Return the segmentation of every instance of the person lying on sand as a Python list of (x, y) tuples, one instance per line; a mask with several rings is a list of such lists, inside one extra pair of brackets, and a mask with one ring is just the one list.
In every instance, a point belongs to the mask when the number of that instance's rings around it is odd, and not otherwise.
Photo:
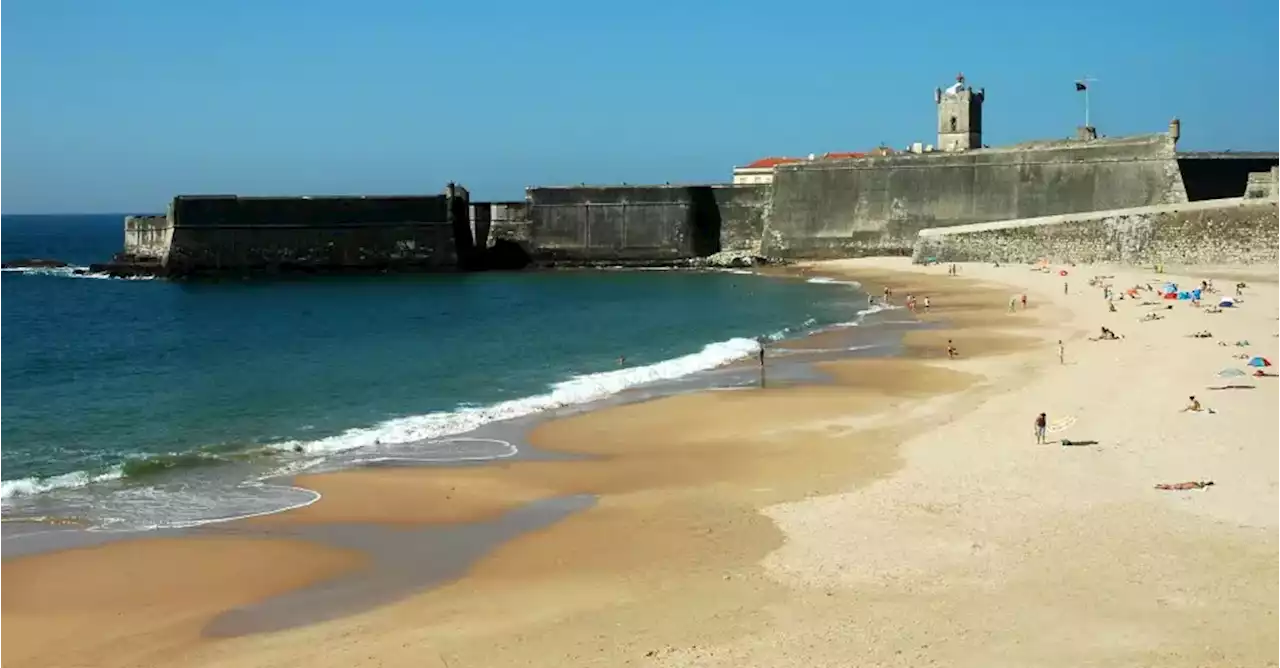
[(1193, 338), (1211, 338), (1213, 337), (1212, 333), (1207, 330), (1204, 330), (1188, 335)]
[(1222, 309), (1216, 306), (1204, 309), (1204, 313), (1221, 313)]
[(1191, 481), (1189, 482), (1156, 484), (1154, 489), (1163, 490), (1170, 490), (1175, 491), (1199, 489), (1203, 489), (1208, 487), (1214, 485), (1214, 481)]
[(1113, 340), (1119, 340), (1123, 338), (1108, 328), (1104, 327), (1101, 327), (1101, 333), (1099, 337), (1093, 337), (1089, 338), (1090, 341)]
[(1164, 318), (1160, 314), (1154, 313), (1147, 313), (1144, 317), (1140, 319), (1140, 322), (1153, 321), (1159, 320)]
[(1194, 395), (1189, 397), (1189, 404), (1180, 412), (1206, 412), (1210, 414), (1214, 414), (1217, 412), (1212, 409), (1205, 409)]

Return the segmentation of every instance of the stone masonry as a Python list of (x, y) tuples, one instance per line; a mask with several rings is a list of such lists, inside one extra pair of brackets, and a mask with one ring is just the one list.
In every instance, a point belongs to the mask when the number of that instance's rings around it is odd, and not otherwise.
[(1273, 198), (1261, 199), (1237, 198), (1015, 220), (921, 230), (913, 254), (915, 261), (957, 262), (961, 261), (1027, 263), (1045, 260), (1056, 263), (1201, 264), (1276, 264), (1280, 245), (1280, 220), (1277, 216), (1277, 200)]

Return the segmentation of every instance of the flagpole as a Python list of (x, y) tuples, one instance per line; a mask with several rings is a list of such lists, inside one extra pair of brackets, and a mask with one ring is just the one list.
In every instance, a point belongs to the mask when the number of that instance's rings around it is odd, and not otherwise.
[(1090, 124), (1090, 94), (1091, 84), (1097, 81), (1097, 80), (1087, 75), (1079, 80), (1083, 88), (1085, 109), (1084, 110), (1084, 123), (1085, 127), (1092, 127)]
[(1084, 92), (1084, 124), (1086, 128), (1090, 127), (1090, 91), (1087, 82)]

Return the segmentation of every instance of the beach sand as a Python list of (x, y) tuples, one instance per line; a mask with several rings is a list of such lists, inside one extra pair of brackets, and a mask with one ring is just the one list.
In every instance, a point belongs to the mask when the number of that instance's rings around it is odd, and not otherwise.
[[(962, 265), (960, 277), (893, 258), (815, 263), (801, 272), (860, 280), (874, 294), (891, 285), (899, 302), (909, 293), (930, 296), (936, 328), (907, 332), (901, 358), (820, 362), (831, 384), (683, 395), (598, 410), (540, 424), (528, 437), (538, 449), (584, 455), (574, 460), (509, 462), (482, 467), (369, 469), (303, 477), (298, 482), (325, 495), (311, 507), (236, 524), (264, 534), (242, 546), (205, 550), (196, 538), (131, 542), (5, 561), (4, 603), (4, 665), (74, 665), (91, 655), (93, 665), (296, 666), (564, 666), (1133, 665), (1275, 665), (1277, 649), (1277, 381), (1276, 377), (1233, 379), (1253, 389), (1211, 390), (1222, 367), (1245, 367), (1232, 354), (1277, 355), (1277, 275), (1251, 273), (1243, 305), (1212, 315), (1178, 302), (1160, 321), (1138, 322), (1149, 309), (1126, 299), (1111, 314), (1089, 276), (1108, 273), (1117, 287), (1168, 280), (1134, 268), (1072, 267), (1067, 278), (1017, 267)], [(294, 527), (354, 522), (399, 527), (484, 521), (534, 501), (575, 494), (595, 494), (595, 506), (504, 543), (454, 582), (354, 615), (282, 631), (210, 640), (197, 632), (217, 614), (361, 565), (357, 555), (271, 536)], [(124, 564), (164, 573), (162, 588), (113, 585)], [(80, 595), (51, 596), (48, 573), (69, 571)], [(1049, 445), (1035, 445), (1031, 421), (1041, 410), (1049, 415)], [(1154, 484), (1213, 479), (1205, 491), (1157, 491)], [(228, 562), (261, 566), (254, 575), (227, 584)], [(1126, 336), (1123, 341), (1087, 342), (1102, 324)], [(1216, 413), (1179, 413), (1192, 393)], [(1009, 297), (1026, 293), (1031, 308), (1008, 314)], [(182, 568), (161, 568), (180, 547)], [(946, 340), (954, 341), (960, 358), (946, 359)], [(1225, 288), (1235, 269), (1213, 274)], [(1058, 363), (1058, 339), (1065, 340), (1065, 364)], [(1207, 327), (1212, 340), (1185, 336)]]

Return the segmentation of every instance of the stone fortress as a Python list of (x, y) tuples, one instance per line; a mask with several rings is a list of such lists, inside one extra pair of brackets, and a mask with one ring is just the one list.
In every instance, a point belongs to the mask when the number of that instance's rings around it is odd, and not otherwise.
[(1186, 262), (1277, 262), (1277, 152), (1178, 152), (1181, 124), (1175, 119), (1162, 134), (1101, 138), (1093, 127), (1079, 127), (1075, 137), (992, 148), (982, 144), (985, 90), (975, 90), (958, 77), (954, 86), (933, 91), (938, 120), (936, 147), (916, 143), (901, 152), (883, 147), (866, 154), (833, 154), (805, 159), (773, 159), (754, 171), (749, 182), (691, 185), (529, 187), (522, 201), (474, 202), (462, 186), (451, 184), (439, 195), (289, 197), (177, 196), (164, 215), (126, 218), (124, 251), (103, 269), (120, 273), (146, 272), (178, 277), (208, 274), (367, 271), (445, 271), (554, 266), (682, 266), (725, 250), (788, 259), (914, 254), (917, 260)]

